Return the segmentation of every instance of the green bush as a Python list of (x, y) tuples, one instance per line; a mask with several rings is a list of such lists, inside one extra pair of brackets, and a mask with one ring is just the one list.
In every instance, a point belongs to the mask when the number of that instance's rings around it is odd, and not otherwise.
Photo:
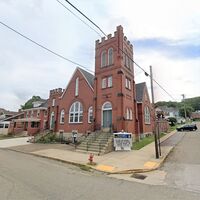
[(47, 135), (38, 137), (35, 141), (37, 143), (55, 143), (56, 141), (56, 134), (54, 133), (48, 133)]
[(175, 126), (176, 122), (177, 124), (177, 119), (174, 117), (169, 117), (168, 120), (170, 124), (170, 126)]

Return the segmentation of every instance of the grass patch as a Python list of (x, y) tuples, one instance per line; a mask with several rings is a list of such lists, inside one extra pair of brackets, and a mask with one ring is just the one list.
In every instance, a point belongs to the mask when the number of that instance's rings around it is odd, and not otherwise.
[[(138, 150), (151, 143), (154, 142), (154, 135), (152, 135), (147, 137), (146, 137), (142, 139), (138, 142), (134, 142), (133, 145), (132, 150)], [(164, 136), (165, 134), (166, 133), (161, 133), (160, 136), (160, 138)]]
[(170, 132), (175, 131), (173, 130), (177, 130), (175, 129), (179, 126), (177, 125), (173, 126), (170, 126), (169, 131)]
[(79, 166), (81, 170), (86, 171), (90, 171), (91, 169), (91, 167), (85, 165), (81, 165)]

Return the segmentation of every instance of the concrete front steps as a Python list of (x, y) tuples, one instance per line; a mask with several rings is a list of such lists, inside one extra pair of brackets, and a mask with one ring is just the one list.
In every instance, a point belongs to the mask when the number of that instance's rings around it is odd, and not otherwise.
[(87, 152), (95, 154), (100, 155), (107, 153), (113, 150), (113, 135), (111, 133), (103, 132), (94, 132), (96, 133), (92, 133), (78, 146), (77, 147), (77, 151), (83, 152)]

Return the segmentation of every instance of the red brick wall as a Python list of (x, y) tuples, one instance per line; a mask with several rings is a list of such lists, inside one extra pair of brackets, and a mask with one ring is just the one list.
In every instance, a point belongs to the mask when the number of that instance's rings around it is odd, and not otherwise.
[(191, 113), (191, 118), (194, 119), (200, 119), (200, 113), (196, 112), (192, 112), (194, 113)]
[[(143, 101), (137, 104), (138, 112), (139, 121), (140, 133), (151, 133), (153, 132), (153, 128), (154, 122), (152, 108), (148, 93), (146, 86), (144, 89), (143, 100)], [(145, 107), (148, 107), (150, 112), (151, 116), (150, 124), (146, 124), (145, 121)]]
[[(48, 102), (48, 127), (50, 130), (51, 113), (54, 112), (54, 130), (52, 131), (59, 131), (57, 130), (58, 122), (58, 117), (59, 113), (58, 113), (60, 102), (60, 98), (62, 95), (64, 91), (60, 88), (56, 89), (54, 89), (50, 91)], [(55, 104), (54, 106), (52, 105), (53, 101), (54, 98), (55, 100)]]
[[(40, 124), (39, 131), (44, 131), (46, 127), (45, 128), (45, 124), (48, 119), (47, 110), (43, 108), (32, 108), (34, 109), (29, 109), (24, 111), (24, 117), (27, 118), (35, 118), (40, 119)], [(28, 130), (27, 129), (28, 132), (32, 132), (31, 130), (29, 131), (29, 129), (32, 127), (28, 127)], [(31, 114), (33, 110), (33, 115), (31, 115)], [(39, 115), (37, 115), (37, 114), (39, 110)]]
[[(111, 34), (106, 41), (104, 37), (101, 41), (96, 41), (96, 45), (95, 70), (95, 83), (94, 88), (95, 104), (94, 102), (95, 107), (95, 111), (94, 115), (96, 128), (102, 125), (102, 106), (106, 101), (111, 102), (112, 106), (112, 119), (113, 127), (115, 131), (119, 131), (123, 130), (128, 132), (135, 133), (136, 110), (134, 106), (134, 98), (135, 100), (134, 91), (135, 85), (134, 81), (133, 70), (133, 66), (131, 65), (129, 70), (124, 63), (124, 56), (122, 50), (126, 49), (130, 57), (133, 57), (133, 51), (132, 46), (128, 40), (124, 36), (123, 29), (120, 25), (112, 38)], [(101, 67), (101, 55), (103, 51), (109, 52), (108, 51), (109, 48), (113, 48), (114, 52), (114, 62), (112, 65)], [(112, 87), (108, 88), (102, 89), (102, 78), (107, 77), (112, 75)], [(133, 120), (126, 120), (126, 108), (132, 109), (133, 115)], [(126, 77), (130, 79), (131, 83), (131, 90), (125, 89), (125, 83)]]
[[(88, 110), (90, 106), (93, 106), (93, 97), (94, 95), (93, 90), (89, 85), (83, 75), (79, 70), (76, 70), (76, 71), (69, 83), (63, 95), (58, 94), (50, 95), (49, 102), (49, 118), (52, 111), (56, 113), (55, 117), (56, 121), (56, 125), (55, 130), (57, 132), (60, 130), (64, 130), (64, 132), (70, 132), (73, 130), (78, 130), (79, 133), (84, 133), (87, 131), (91, 131), (93, 128), (93, 123), (88, 123)], [(77, 101), (81, 102), (81, 103), (83, 107), (83, 122), (81, 123), (69, 123), (69, 111), (72, 104)], [(78, 96), (75, 96), (75, 88), (76, 80), (77, 76), (79, 79), (79, 91)], [(60, 114), (63, 109), (65, 110), (64, 124), (60, 123)], [(51, 106), (52, 100), (54, 97), (56, 100), (56, 105), (53, 107)]]

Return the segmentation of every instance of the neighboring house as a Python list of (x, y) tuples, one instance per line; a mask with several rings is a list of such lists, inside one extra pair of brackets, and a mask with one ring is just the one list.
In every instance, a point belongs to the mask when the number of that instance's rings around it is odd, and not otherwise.
[(5, 118), (11, 117), (18, 114), (20, 112), (10, 111), (6, 110), (2, 108), (0, 108), (0, 120), (7, 119)]
[(12, 120), (12, 122), (10, 125), (10, 129), (9, 131), (15, 134), (23, 132), (27, 133), (29, 135), (33, 135), (37, 133), (41, 132), (47, 129), (47, 121), (48, 117), (47, 112), (47, 100), (40, 101), (34, 102), (33, 103), (33, 108), (23, 110), (23, 117), (16, 119)]
[[(59, 88), (50, 91), (48, 103), (48, 127), (55, 132), (61, 132), (70, 133), (74, 130), (76, 130), (80, 133), (85, 133), (98, 130), (109, 130), (111, 129), (115, 132), (119, 132), (123, 130), (131, 133), (138, 138), (139, 130), (139, 124), (138, 111), (136, 97), (136, 91), (134, 77), (134, 68), (132, 60), (133, 58), (133, 47), (124, 35), (122, 26), (118, 26), (114, 36), (108, 35), (107, 40), (104, 36), (100, 41), (96, 40), (95, 63), (95, 73), (94, 75), (80, 68), (77, 68), (71, 78), (65, 90)], [(151, 132), (151, 120), (148, 112), (151, 112), (150, 104), (148, 94), (146, 90), (144, 90), (143, 102), (144, 109), (141, 110), (141, 115), (146, 116), (141, 123), (145, 120), (144, 131)], [(147, 115), (143, 115), (145, 111)], [(122, 48), (125, 53), (122, 52)]]
[(145, 82), (137, 84), (136, 85), (136, 94), (137, 106), (139, 122), (140, 133), (145, 135), (148, 134), (152, 134), (153, 130), (153, 126), (154, 122), (153, 115), (152, 107), (149, 96), (146, 84)]
[(168, 117), (173, 117), (178, 119), (179, 117), (179, 109), (174, 107), (160, 106), (156, 108), (157, 115), (158, 113), (162, 113), (163, 117), (166, 119), (170, 118)]
[(192, 112), (190, 116), (192, 120), (193, 118), (195, 120), (196, 119), (200, 119), (200, 111), (194, 111), (196, 112)]
[(7, 135), (8, 133), (9, 128), (10, 124), (10, 122), (4, 121), (0, 121), (0, 135)]
[(2, 134), (6, 135), (11, 132), (11, 125), (13, 120), (18, 119), (24, 116), (24, 113), (22, 112), (18, 112), (18, 113), (12, 116), (5, 118), (2, 120), (0, 120), (0, 134)]

